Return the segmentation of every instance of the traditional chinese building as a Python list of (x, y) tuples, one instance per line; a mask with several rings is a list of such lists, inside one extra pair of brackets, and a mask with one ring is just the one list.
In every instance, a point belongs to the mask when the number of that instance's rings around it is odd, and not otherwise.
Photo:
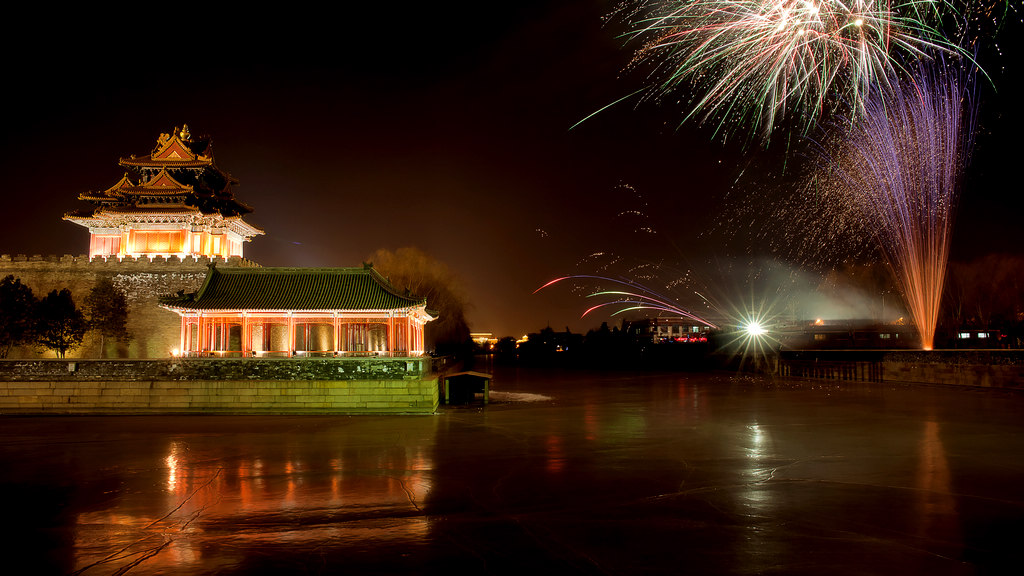
[(162, 306), (181, 315), (181, 354), (191, 356), (410, 356), (423, 355), (423, 326), (435, 318), (426, 308), (426, 300), (400, 293), (370, 265), (354, 268), (219, 268), (212, 265), (203, 284), (197, 292), (162, 299)]
[(243, 243), (264, 232), (242, 219), (252, 209), (234, 198), (231, 187), (239, 182), (216, 167), (212, 153), (212, 141), (209, 136), (193, 137), (187, 126), (159, 136), (156, 147), (149, 155), (120, 159), (120, 165), (130, 170), (119, 182), (104, 191), (83, 193), (78, 198), (92, 204), (93, 208), (65, 214), (64, 219), (88, 228), (90, 232), (90, 257), (191, 256), (243, 257)]

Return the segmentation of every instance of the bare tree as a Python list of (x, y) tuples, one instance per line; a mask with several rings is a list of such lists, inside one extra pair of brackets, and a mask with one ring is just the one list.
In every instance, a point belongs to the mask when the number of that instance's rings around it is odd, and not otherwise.
[(408, 289), (414, 296), (426, 298), (428, 310), (434, 311), (439, 317), (425, 326), (425, 338), (428, 348), (433, 348), (440, 353), (452, 353), (469, 341), (469, 329), (465, 318), (466, 300), (457, 276), (446, 265), (414, 247), (406, 247), (395, 250), (379, 249), (369, 256), (368, 261), (398, 289)]

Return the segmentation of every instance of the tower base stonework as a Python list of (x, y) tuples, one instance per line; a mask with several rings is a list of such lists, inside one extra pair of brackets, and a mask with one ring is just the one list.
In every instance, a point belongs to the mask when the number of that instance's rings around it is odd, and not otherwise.
[[(223, 268), (260, 266), (244, 258), (172, 257), (108, 259), (66, 255), (61, 257), (51, 256), (0, 255), (0, 278), (11, 274), (30, 288), (38, 299), (53, 290), (69, 289), (77, 306), (81, 309), (87, 295), (100, 278), (110, 278), (115, 287), (124, 291), (127, 297), (129, 341), (118, 343), (105, 338), (101, 349), (101, 337), (93, 332), (87, 333), (82, 346), (68, 352), (67, 358), (164, 358), (180, 347), (181, 322), (177, 313), (159, 307), (159, 298), (183, 291), (187, 293), (197, 290), (202, 284), (212, 262)], [(9, 358), (46, 358), (54, 355), (36, 346), (21, 346), (11, 350)]]

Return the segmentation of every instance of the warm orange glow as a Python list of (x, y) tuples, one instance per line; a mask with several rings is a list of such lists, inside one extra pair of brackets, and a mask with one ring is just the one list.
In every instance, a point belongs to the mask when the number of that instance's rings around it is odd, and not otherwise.
[[(352, 507), (351, 517), (343, 506), (334, 511), (343, 520), (296, 531), (290, 524), (269, 526), (263, 530), (240, 529), (230, 535), (231, 546), (255, 549), (270, 540), (289, 541), (298, 546), (321, 545), (326, 542), (384, 539), (396, 542), (419, 542), (428, 535), (428, 519), (420, 512), (432, 489), (434, 437), (425, 435), (414, 445), (383, 451), (345, 451), (332, 461), (328, 470), (313, 466), (305, 453), (265, 466), (261, 460), (243, 456), (237, 463), (191, 452), (186, 442), (173, 441), (163, 458), (165, 472), (162, 498), (151, 498), (143, 492), (128, 490), (108, 509), (78, 513), (75, 519), (73, 568), (80, 572), (101, 564), (109, 573), (127, 573), (140, 556), (145, 560), (146, 573), (201, 571), (204, 566), (202, 555), (218, 539), (205, 529), (208, 522), (245, 523), (253, 517), (274, 517), (318, 514), (324, 502), (346, 503)], [(387, 522), (361, 520), (358, 510), (387, 510), (395, 516)]]
[(114, 235), (94, 234), (90, 238), (90, 258), (98, 256), (105, 257), (119, 254), (121, 247), (121, 234)]
[(566, 463), (566, 457), (563, 445), (563, 439), (559, 436), (555, 435), (551, 435), (546, 437), (545, 441), (546, 445), (546, 470), (551, 473), (558, 473), (564, 470)]
[(948, 542), (959, 541), (961, 537), (955, 500), (952, 495), (953, 489), (951, 470), (941, 436), (941, 427), (937, 421), (926, 421), (919, 450), (918, 464), (915, 475), (915, 485), (917, 497), (918, 532), (921, 536)]
[(153, 253), (164, 254), (179, 253), (184, 251), (185, 230), (164, 231), (160, 230), (132, 230), (129, 235), (129, 252), (135, 254), (146, 254)]
[(423, 322), (414, 318), (361, 311), (331, 311), (295, 314), (285, 311), (278, 312), (242, 311), (211, 314), (182, 313), (181, 335), (182, 355), (193, 356), (253, 357), (306, 355), (323, 356), (421, 356), (425, 353), (423, 345)]
[(90, 238), (90, 257), (116, 258), (154, 256), (203, 257), (223, 257), (242, 256), (242, 241), (223, 233), (216, 234), (185, 229), (171, 230), (155, 230), (134, 228), (119, 234), (92, 234)]

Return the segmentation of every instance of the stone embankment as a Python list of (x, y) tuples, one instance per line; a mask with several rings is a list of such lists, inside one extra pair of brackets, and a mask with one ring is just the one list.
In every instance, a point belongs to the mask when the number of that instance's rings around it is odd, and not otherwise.
[(430, 372), (430, 358), (261, 359), (67, 360), (0, 360), (0, 414), (372, 414), (428, 414), (436, 411), (439, 399), (437, 377)]

